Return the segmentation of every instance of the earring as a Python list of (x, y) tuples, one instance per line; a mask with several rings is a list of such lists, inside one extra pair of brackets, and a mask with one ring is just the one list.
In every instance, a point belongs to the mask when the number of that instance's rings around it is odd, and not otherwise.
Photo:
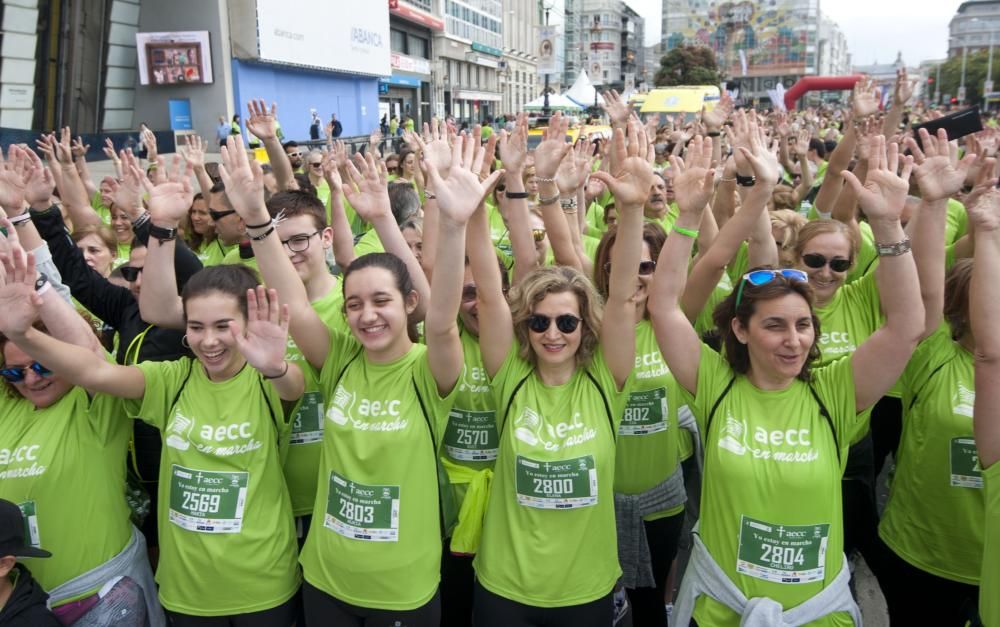
[(185, 335), (183, 335), (180, 342), (183, 347), (190, 350), (191, 348), (188, 341), (186, 333)]

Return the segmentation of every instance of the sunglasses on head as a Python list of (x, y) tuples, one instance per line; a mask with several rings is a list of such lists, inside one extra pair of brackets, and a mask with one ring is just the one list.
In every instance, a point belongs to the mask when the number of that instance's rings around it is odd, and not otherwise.
[[(644, 276), (650, 275), (654, 273), (656, 268), (656, 260), (649, 260), (647, 261), (641, 261), (638, 268), (638, 274)], [(605, 273), (611, 274), (611, 261), (604, 263), (604, 269)]]
[(127, 266), (122, 266), (119, 268), (124, 279), (129, 282), (133, 282), (136, 281), (143, 270), (143, 267)]
[(23, 381), (29, 368), (41, 377), (47, 377), (53, 374), (52, 371), (43, 366), (36, 361), (27, 366), (19, 366), (0, 369), (0, 375), (9, 382), (14, 383), (19, 383)]
[(738, 288), (735, 306), (737, 309), (741, 302), (744, 286), (748, 283), (754, 287), (765, 285), (773, 281), (780, 276), (788, 280), (793, 281), (808, 282), (808, 277), (804, 271), (796, 269), (784, 269), (776, 270), (764, 269), (749, 272), (743, 275)]
[(539, 242), (543, 241), (546, 235), (546, 229), (532, 229), (532, 235), (535, 242)]
[(213, 209), (209, 209), (209, 215), (213, 221), (218, 221), (232, 214), (237, 212), (234, 210), (230, 210), (218, 211)]
[(808, 267), (816, 269), (821, 268), (827, 265), (835, 272), (845, 272), (851, 267), (851, 260), (839, 257), (828, 259), (823, 255), (815, 253), (802, 254), (803, 263)]
[[(562, 333), (574, 333), (583, 319), (569, 314), (562, 314), (554, 318), (557, 329)], [(530, 330), (536, 333), (545, 333), (550, 327), (553, 319), (548, 316), (540, 314), (533, 314), (528, 317), (528, 326)]]

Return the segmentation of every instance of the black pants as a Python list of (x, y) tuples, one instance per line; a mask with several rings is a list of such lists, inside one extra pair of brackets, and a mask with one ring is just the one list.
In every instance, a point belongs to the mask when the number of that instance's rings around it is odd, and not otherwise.
[(651, 521), (643, 521), (651, 558), (653, 574), (656, 586), (646, 588), (626, 589), (632, 609), (633, 625), (637, 627), (667, 627), (667, 623), (664, 604), (666, 585), (672, 563), (677, 554), (680, 537), (686, 514), (682, 511), (676, 515)]
[(440, 592), (441, 596), (441, 627), (469, 627), (472, 623), (475, 574), (473, 567), (473, 556), (455, 555), (450, 552), (450, 538), (443, 543)]
[(933, 625), (939, 627), (961, 627), (967, 624), (978, 625), (978, 608), (979, 590), (977, 586), (957, 582), (934, 575), (918, 568), (903, 559), (879, 538), (878, 545), (883, 554), (882, 565), (885, 576), (880, 583), (885, 597), (892, 627), (915, 625)]
[(430, 601), (421, 607), (411, 610), (385, 610), (359, 607), (344, 602), (331, 596), (308, 583), (303, 582), (303, 597), (306, 621), (306, 627), (322, 627), (326, 626), (341, 627), (438, 627), (441, 616), (441, 607), (440, 592), (436, 593)]
[(295, 614), (296, 596), (288, 601), (274, 608), (257, 612), (227, 616), (215, 616), (211, 617), (195, 616), (166, 611), (167, 622), (170, 627), (290, 627), (295, 624)]
[(873, 444), (874, 476), (878, 477), (881, 472), (887, 458), (890, 453), (895, 457), (901, 439), (902, 423), (902, 399), (886, 396), (878, 401), (872, 408), (870, 425)]
[(872, 441), (870, 433), (850, 448), (842, 485), (844, 536), (844, 551), (848, 558), (855, 549), (860, 551), (871, 567), (870, 554), (873, 560), (876, 555), (874, 548), (879, 520), (875, 492), (875, 478), (873, 472)]
[(490, 592), (477, 581), (475, 585), (474, 602), (474, 623), (476, 627), (612, 627), (615, 614), (613, 591), (595, 601), (577, 605), (553, 608), (543, 608), (522, 604)]

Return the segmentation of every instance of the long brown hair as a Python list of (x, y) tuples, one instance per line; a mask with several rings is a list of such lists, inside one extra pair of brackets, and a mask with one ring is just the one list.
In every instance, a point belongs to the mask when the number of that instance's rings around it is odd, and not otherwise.
[(969, 331), (969, 292), (974, 261), (971, 257), (957, 261), (948, 273), (945, 283), (943, 314), (950, 327), (952, 338), (957, 341)]

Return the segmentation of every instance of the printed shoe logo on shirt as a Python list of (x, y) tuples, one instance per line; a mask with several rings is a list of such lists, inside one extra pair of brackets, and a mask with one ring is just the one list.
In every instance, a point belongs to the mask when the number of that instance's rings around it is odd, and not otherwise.
[(592, 428), (585, 426), (580, 420), (580, 412), (574, 412), (569, 422), (560, 422), (553, 424), (548, 424), (533, 408), (525, 407), (514, 423), (515, 430), (514, 434), (516, 438), (532, 447), (541, 446), (547, 451), (556, 451), (586, 442), (596, 437), (596, 431)]
[(956, 392), (954, 392), (952, 396), (953, 410), (954, 414), (973, 418), (973, 409), (975, 401), (975, 390), (970, 390), (960, 383), (958, 383)]
[(819, 453), (812, 445), (810, 429), (783, 429), (769, 430), (756, 426), (751, 439), (748, 425), (745, 419), (738, 420), (727, 410), (725, 423), (722, 428), (722, 434), (718, 441), (719, 448), (739, 456), (743, 456), (750, 453), (754, 459), (760, 459), (784, 462), (811, 463), (819, 458)]
[(263, 446), (262, 442), (254, 438), (253, 426), (249, 421), (237, 422), (221, 422), (215, 425), (205, 424), (196, 431), (196, 419), (185, 416), (175, 409), (175, 414), (168, 423), (166, 431), (168, 435), (165, 441), (168, 447), (187, 452), (193, 446), (199, 452), (224, 457), (242, 454), (259, 449)]
[[(338, 384), (332, 403), (326, 413), (328, 419), (337, 425), (343, 427), (351, 427), (360, 431), (379, 432), (391, 432), (405, 429), (409, 421), (401, 416), (401, 410), (402, 402), (397, 399), (378, 399), (360, 398), (354, 393), (347, 390), (342, 384)], [(356, 418), (355, 413), (361, 418)]]
[(474, 367), (470, 368), (464, 364), (459, 386), (459, 392), (466, 392), (480, 394), (488, 393), (490, 390), (485, 369), (481, 367)]

